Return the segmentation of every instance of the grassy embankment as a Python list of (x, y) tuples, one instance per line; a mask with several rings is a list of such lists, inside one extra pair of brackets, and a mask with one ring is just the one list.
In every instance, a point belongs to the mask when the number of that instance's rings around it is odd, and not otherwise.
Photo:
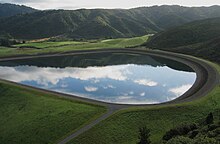
[[(205, 97), (195, 101), (187, 103), (167, 106), (157, 106), (151, 107), (135, 108), (123, 110), (116, 113), (109, 118), (70, 142), (69, 143), (73, 144), (77, 143), (81, 143), (94, 144), (92, 143), (101, 144), (113, 144), (117, 143), (124, 144), (135, 144), (138, 140), (138, 133), (139, 127), (147, 126), (151, 130), (151, 134), (150, 138), (153, 144), (161, 143), (161, 140), (165, 132), (181, 124), (186, 123), (199, 122), (197, 121), (205, 118), (209, 112), (214, 112), (214, 116), (220, 116), (220, 86), (217, 86), (214, 90)], [(209, 63), (218, 69), (220, 74), (220, 66), (216, 64)]]
[(148, 38), (147, 34), (146, 36), (137, 37), (131, 38), (124, 38), (112, 39), (102, 40), (98, 40), (83, 42), (72, 41), (60, 42), (46, 42), (48, 41), (42, 42), (29, 43), (16, 45), (14, 46), (18, 48), (14, 48), (0, 47), (0, 57), (8, 56), (23, 55), (37, 54), (48, 53), (55, 53), (71, 51), (78, 50), (98, 49), (109, 48), (121, 48), (132, 47), (140, 45), (146, 42)]
[(57, 97), (50, 94), (46, 94), (39, 92), (35, 90), (25, 89), (24, 88), (0, 81), (0, 143), (4, 144), (21, 143), (30, 143), (34, 144), (45, 143), (54, 143), (83, 126), (87, 124), (98, 117), (105, 112), (106, 112), (106, 108), (99, 106), (84, 103), (80, 102)]

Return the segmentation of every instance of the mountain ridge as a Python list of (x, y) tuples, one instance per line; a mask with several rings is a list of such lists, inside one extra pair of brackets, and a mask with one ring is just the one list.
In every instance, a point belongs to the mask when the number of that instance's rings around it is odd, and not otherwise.
[(12, 16), (20, 14), (31, 13), (38, 11), (39, 10), (37, 10), (33, 8), (22, 5), (18, 5), (6, 3), (0, 3), (0, 18), (3, 18)]
[(7, 33), (11, 35), (17, 39), (38, 39), (52, 37), (69, 37), (75, 39), (86, 39), (109, 38), (128, 37), (139, 36), (158, 32), (177, 26), (196, 20), (209, 18), (216, 17), (220, 16), (220, 6), (204, 7), (192, 7), (172, 6), (164, 5), (162, 6), (144, 7), (129, 9), (89, 9), (67, 10), (55, 10), (39, 11), (32, 13), (27, 13), (22, 15), (18, 15), (6, 18), (0, 20), (0, 33)]

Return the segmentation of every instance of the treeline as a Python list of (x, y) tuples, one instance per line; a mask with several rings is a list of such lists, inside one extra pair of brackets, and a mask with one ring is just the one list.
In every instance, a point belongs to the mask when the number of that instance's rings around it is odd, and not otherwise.
[(20, 41), (15, 39), (9, 35), (7, 34), (3, 35), (0, 35), (0, 46), (8, 47), (12, 47), (11, 46), (16, 44), (25, 43), (25, 41)]
[[(220, 140), (220, 117), (215, 116), (215, 118), (214, 119), (213, 113), (209, 113), (206, 118), (197, 123), (185, 124), (180, 125), (180, 126), (173, 128), (166, 132), (162, 139), (163, 144), (219, 144)], [(139, 129), (139, 142), (136, 144), (151, 144), (150, 137), (150, 129), (149, 129), (145, 127)]]

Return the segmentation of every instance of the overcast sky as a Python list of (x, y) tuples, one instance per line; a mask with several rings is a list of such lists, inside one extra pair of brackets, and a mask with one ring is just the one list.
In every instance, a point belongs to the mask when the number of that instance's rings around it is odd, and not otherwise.
[(220, 0), (0, 0), (0, 3), (8, 3), (21, 4), (33, 7), (39, 9), (70, 9), (89, 8), (131, 8), (143, 6), (162, 5), (173, 5), (192, 6), (203, 6), (220, 5)]

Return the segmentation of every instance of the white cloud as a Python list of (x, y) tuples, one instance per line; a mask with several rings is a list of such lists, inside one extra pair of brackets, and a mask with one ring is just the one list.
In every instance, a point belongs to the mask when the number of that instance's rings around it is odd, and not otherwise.
[(116, 87), (112, 85), (106, 85), (108, 86), (103, 86), (104, 89), (109, 89), (107, 88), (115, 89)]
[(113, 89), (116, 88), (116, 87), (112, 85), (108, 85), (108, 87)]
[(87, 86), (83, 88), (88, 92), (94, 92), (98, 90), (98, 88), (96, 87), (91, 86)]
[(181, 96), (183, 94), (189, 89), (191, 89), (189, 88), (193, 86), (190, 84), (186, 84), (188, 85), (182, 85), (182, 86), (169, 89), (168, 91), (173, 93), (177, 96)]
[(140, 92), (140, 96), (145, 96), (145, 92), (141, 93)]
[(127, 79), (126, 74), (125, 75), (123, 71), (130, 65), (124, 65), (120, 66), (97, 67), (79, 68), (73, 68), (69, 67), (64, 69), (56, 68), (40, 68), (35, 66), (25, 67), (27, 66), (9, 67), (0, 67), (0, 77), (4, 79), (9, 80), (16, 82), (29, 81), (35, 81), (39, 84), (47, 86), (50, 82), (54, 85), (58, 83), (60, 79), (69, 78), (73, 78), (81, 80), (87, 80), (96, 79), (96, 81), (94, 82), (98, 82), (98, 80), (97, 79), (106, 78), (114, 80), (123, 81)]
[(61, 88), (67, 88), (68, 86), (68, 84), (61, 84)]
[(135, 93), (132, 91), (130, 91), (129, 94), (132, 95)]
[(95, 83), (99, 83), (101, 81), (97, 79), (95, 79), (90, 82)]
[(152, 87), (153, 86), (157, 86), (158, 84), (158, 83), (150, 80), (144, 79), (138, 79), (140, 80), (135, 80), (134, 83), (136, 83), (140, 85), (151, 86)]

